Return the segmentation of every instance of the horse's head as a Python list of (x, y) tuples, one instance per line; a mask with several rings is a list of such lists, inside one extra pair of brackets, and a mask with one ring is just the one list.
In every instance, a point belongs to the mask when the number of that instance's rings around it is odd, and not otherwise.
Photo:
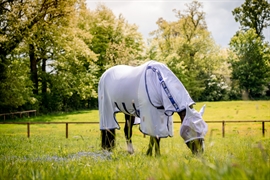
[(206, 133), (208, 128), (206, 123), (205, 122), (202, 118), (203, 112), (204, 114), (205, 105), (201, 108), (200, 112), (198, 112), (194, 109), (192, 109), (188, 106), (187, 105), (185, 117), (183, 119), (182, 125), (180, 130), (180, 134), (181, 136), (185, 141), (187, 145), (191, 150), (193, 154), (195, 154), (202, 153), (204, 150), (204, 137)]

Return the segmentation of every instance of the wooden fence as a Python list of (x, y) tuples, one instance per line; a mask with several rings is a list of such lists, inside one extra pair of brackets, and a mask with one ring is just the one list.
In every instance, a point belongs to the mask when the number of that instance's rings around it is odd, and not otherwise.
[[(27, 137), (30, 137), (30, 125), (33, 124), (65, 124), (66, 131), (66, 138), (68, 138), (68, 136), (69, 128), (68, 130), (69, 124), (99, 124), (99, 122), (0, 122), (0, 124), (26, 124), (27, 126)], [(221, 123), (222, 125), (222, 137), (225, 137), (225, 124), (228, 123), (262, 123), (262, 135), (264, 138), (265, 134), (265, 123), (268, 122), (269, 124), (270, 120), (262, 120), (248, 121), (242, 120), (244, 121), (205, 121), (208, 123)], [(179, 121), (174, 121), (174, 123), (182, 123)], [(120, 123), (126, 123), (124, 122), (117, 122)]]
[(14, 112), (8, 113), (0, 114), (0, 116), (3, 116), (4, 120), (6, 120), (6, 116), (12, 116), (12, 119), (15, 114), (19, 114), (20, 115), (20, 119), (21, 118), (23, 114), (27, 114), (28, 118), (30, 114), (30, 113), (34, 113), (35, 117), (36, 115), (36, 110), (30, 110), (26, 111)]

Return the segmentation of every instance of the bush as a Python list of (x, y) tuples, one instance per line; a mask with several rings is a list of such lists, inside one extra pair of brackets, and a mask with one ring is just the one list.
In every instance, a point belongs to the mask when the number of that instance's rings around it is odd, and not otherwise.
[(216, 101), (227, 100), (229, 99), (228, 92), (229, 87), (226, 83), (224, 78), (221, 76), (211, 75), (205, 82), (205, 89), (202, 94), (201, 99), (203, 101)]

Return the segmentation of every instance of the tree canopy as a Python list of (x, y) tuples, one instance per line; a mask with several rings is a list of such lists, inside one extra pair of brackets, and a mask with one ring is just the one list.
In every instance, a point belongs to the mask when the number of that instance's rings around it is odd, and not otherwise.
[(260, 1), (256, 0), (246, 0), (241, 6), (234, 9), (232, 13), (235, 17), (236, 22), (239, 22), (241, 26), (241, 30), (237, 32), (232, 38), (230, 42), (230, 49), (236, 54), (233, 56), (231, 56), (230, 61), (232, 70), (232, 74), (231, 79), (238, 85), (240, 90), (249, 98), (259, 98), (265, 95), (266, 90), (268, 85), (270, 81), (270, 75), (269, 73), (270, 69), (269, 42), (264, 42), (263, 28), (264, 29), (270, 26), (270, 4), (264, 0)]
[(231, 57), (232, 73), (232, 79), (237, 81), (239, 88), (243, 90), (249, 97), (253, 98), (257, 98), (263, 95), (266, 87), (270, 80), (270, 68), (269, 64), (270, 50), (268, 43), (263, 43), (260, 37), (258, 37), (254, 29), (251, 29), (246, 32), (240, 32), (232, 38), (230, 42), (230, 46), (231, 50), (235, 53), (236, 57)]
[(207, 25), (205, 19), (205, 14), (202, 3), (195, 1), (186, 5), (186, 9), (182, 12), (175, 9), (173, 11), (177, 19), (177, 21), (169, 22), (162, 18), (157, 21), (158, 29), (150, 33), (153, 37), (151, 41), (151, 46), (149, 49), (148, 56), (150, 57), (166, 63), (174, 72), (187, 88), (191, 95), (196, 100), (200, 100), (202, 92), (206, 89), (204, 83), (214, 72), (220, 68), (221, 64), (220, 59), (217, 55), (220, 51), (220, 47), (216, 45), (211, 34), (207, 29)]
[[(0, 107), (17, 107), (24, 104), (30, 98), (31, 100), (31, 93), (23, 93), (29, 90), (21, 90), (29, 88), (28, 78), (25, 76), (27, 73), (25, 68), (21, 75), (16, 72), (11, 70), (15, 61), (17, 65), (21, 63), (25, 65), (26, 55), (26, 51), (21, 49), (20, 48), (21, 44), (23, 46), (28, 38), (32, 36), (33, 31), (38, 23), (47, 23), (52, 19), (57, 19), (61, 17), (70, 12), (71, 8), (63, 8), (66, 7), (71, 7), (67, 5), (69, 4), (74, 5), (75, 1), (71, 0), (66, 1), (62, 0), (56, 1), (52, 0), (34, 1), (8, 0), (10, 1), (2, 1), (0, 5), (0, 23), (1, 21), (0, 30), (0, 82), (0, 100), (1, 98)], [(17, 77), (13, 81), (9, 78), (15, 76), (24, 76), (20, 81)], [(12, 94), (17, 91), (16, 95)]]
[(255, 29), (256, 34), (262, 38), (264, 37), (263, 34), (263, 29), (264, 29), (270, 26), (270, 3), (266, 0), (245, 0), (245, 2), (239, 7), (235, 8), (232, 12), (235, 18), (235, 21), (240, 23), (242, 29), (244, 30)]

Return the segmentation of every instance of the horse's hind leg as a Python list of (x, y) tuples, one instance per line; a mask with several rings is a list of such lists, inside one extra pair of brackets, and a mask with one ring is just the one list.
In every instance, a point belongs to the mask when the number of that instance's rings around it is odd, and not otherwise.
[(134, 151), (131, 138), (132, 136), (132, 129), (135, 119), (135, 117), (130, 115), (125, 114), (125, 124), (124, 131), (127, 144), (127, 151), (131, 154), (135, 153), (134, 152)]
[(110, 129), (112, 130), (101, 130), (102, 147), (103, 149), (111, 151), (115, 146), (115, 129)]

